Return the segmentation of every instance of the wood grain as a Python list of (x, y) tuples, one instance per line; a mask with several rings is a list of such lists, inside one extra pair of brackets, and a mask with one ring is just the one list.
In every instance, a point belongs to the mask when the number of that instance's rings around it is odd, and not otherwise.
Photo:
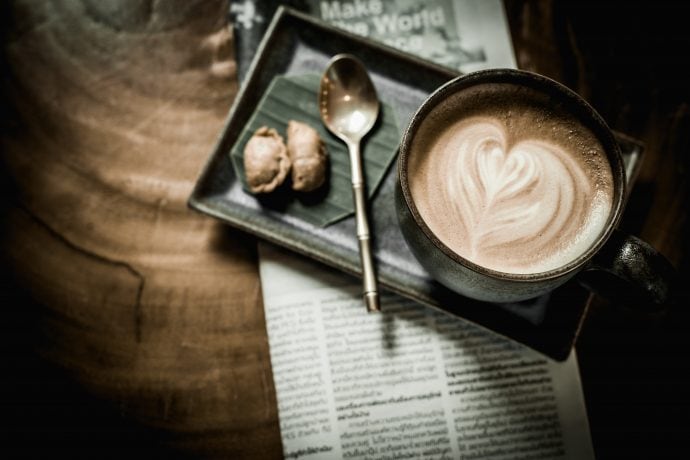
[(12, 199), (5, 213), (2, 253), (16, 283), (39, 308), (40, 342), (32, 344), (43, 359), (65, 372), (73, 382), (127, 420), (176, 435), (164, 438), (167, 445), (197, 455), (220, 455), (227, 458), (280, 456), (281, 446), (253, 240), (188, 210), (185, 203), (214, 143), (236, 91), (231, 29), (225, 21), (226, 2), (14, 2), (9, 13), (16, 21), (4, 41), (8, 70), (4, 91), (13, 116), (3, 139), (5, 173), (12, 183)]

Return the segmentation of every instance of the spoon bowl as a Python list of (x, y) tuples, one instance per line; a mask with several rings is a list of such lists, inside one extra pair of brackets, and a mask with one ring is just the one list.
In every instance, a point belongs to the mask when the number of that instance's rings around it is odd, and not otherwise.
[(325, 126), (335, 135), (347, 144), (349, 153), (352, 179), (353, 198), (355, 206), (356, 225), (363, 279), (363, 291), (364, 301), (368, 311), (380, 311), (379, 300), (370, 241), (370, 234), (366, 210), (366, 191), (360, 147), (361, 139), (373, 128), (379, 113), (379, 102), (375, 88), (363, 64), (354, 56), (347, 54), (339, 54), (332, 58), (321, 79), (318, 100), (320, 115)]
[(327, 128), (345, 142), (358, 142), (371, 130), (378, 116), (380, 104), (374, 87), (364, 66), (359, 60), (349, 55), (342, 54), (334, 57), (331, 61), (321, 81), (319, 104), (322, 119)]

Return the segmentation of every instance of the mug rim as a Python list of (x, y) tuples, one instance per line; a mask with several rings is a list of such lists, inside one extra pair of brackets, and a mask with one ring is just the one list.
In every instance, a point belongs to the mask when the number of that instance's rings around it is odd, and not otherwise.
[[(432, 92), (417, 109), (412, 116), (403, 134), (399, 149), (398, 170), (398, 177), (404, 201), (416, 225), (434, 246), (453, 261), (474, 271), (493, 278), (519, 282), (543, 281), (561, 277), (576, 271), (585, 265), (602, 248), (617, 226), (622, 214), (626, 187), (625, 173), (620, 147), (608, 125), (595, 109), (577, 93), (566, 86), (544, 75), (524, 70), (496, 68), (476, 71), (453, 78)], [(458, 254), (439, 239), (423, 220), (411, 195), (408, 178), (408, 159), (415, 134), (423, 123), (426, 116), (444, 100), (446, 96), (473, 86), (488, 83), (508, 83), (528, 86), (532, 89), (548, 95), (556, 94), (572, 107), (577, 107), (576, 118), (589, 129), (602, 144), (611, 168), (614, 186), (613, 203), (604, 229), (588, 249), (566, 264), (550, 270), (536, 273), (513, 273), (496, 270), (482, 266)]]

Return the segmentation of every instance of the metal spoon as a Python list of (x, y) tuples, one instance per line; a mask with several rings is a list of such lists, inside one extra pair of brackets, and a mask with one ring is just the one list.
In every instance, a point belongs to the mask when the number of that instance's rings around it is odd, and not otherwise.
[(360, 148), (360, 141), (372, 128), (378, 116), (379, 104), (375, 89), (363, 64), (354, 56), (340, 53), (332, 58), (321, 79), (319, 97), (319, 105), (322, 121), (329, 130), (347, 144), (350, 158), (353, 196), (355, 205), (356, 226), (363, 277), (363, 296), (368, 311), (379, 311), (380, 307), (370, 243), (370, 234), (366, 211), (366, 202), (365, 187)]

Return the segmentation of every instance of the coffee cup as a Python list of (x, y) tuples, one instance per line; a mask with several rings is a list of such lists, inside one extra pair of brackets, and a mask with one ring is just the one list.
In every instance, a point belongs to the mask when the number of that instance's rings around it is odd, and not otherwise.
[(648, 244), (616, 229), (624, 208), (626, 196), (626, 178), (619, 145), (602, 117), (576, 93), (555, 81), (534, 73), (510, 69), (494, 69), (467, 74), (453, 79), (432, 93), (416, 111), (405, 131), (400, 146), (396, 192), (397, 217), (406, 242), (419, 262), (439, 283), (467, 297), (490, 302), (515, 302), (543, 295), (575, 277), (590, 289), (612, 295), (636, 293), (632, 297), (653, 305), (666, 304), (675, 273), (669, 262)]

